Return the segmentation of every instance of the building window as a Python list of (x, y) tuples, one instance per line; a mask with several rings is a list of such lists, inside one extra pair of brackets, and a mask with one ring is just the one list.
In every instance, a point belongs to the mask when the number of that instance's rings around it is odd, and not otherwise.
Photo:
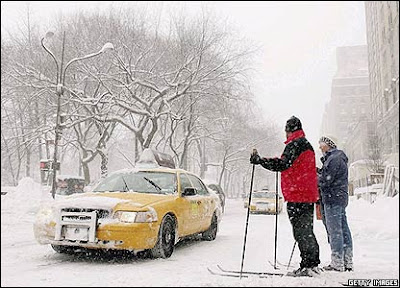
[(383, 94), (384, 102), (384, 112), (385, 112), (389, 110), (389, 90), (390, 89), (386, 88), (384, 90), (384, 96)]
[(384, 149), (386, 154), (390, 154), (392, 151), (392, 141), (391, 137), (392, 138), (389, 133), (387, 133), (388, 137), (386, 139), (384, 147), (385, 145), (385, 149)]
[(393, 99), (393, 103), (396, 103), (398, 100), (398, 89), (396, 83), (396, 82), (398, 83), (396, 79), (397, 78), (393, 78), (392, 81), (392, 91)]

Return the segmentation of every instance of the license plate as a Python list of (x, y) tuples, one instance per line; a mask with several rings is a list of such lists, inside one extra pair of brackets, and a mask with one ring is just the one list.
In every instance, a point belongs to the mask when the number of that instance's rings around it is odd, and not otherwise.
[(68, 240), (87, 241), (88, 241), (89, 237), (88, 228), (86, 227), (64, 227), (64, 238)]

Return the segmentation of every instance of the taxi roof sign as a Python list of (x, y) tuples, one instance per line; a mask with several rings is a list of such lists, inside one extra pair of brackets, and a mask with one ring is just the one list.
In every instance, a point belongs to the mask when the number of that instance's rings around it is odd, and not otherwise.
[(164, 153), (158, 151), (150, 148), (146, 148), (142, 153), (139, 160), (136, 164), (140, 164), (141, 167), (145, 166), (149, 167), (160, 167), (158, 166), (166, 167), (174, 169), (175, 168), (175, 164), (173, 159), (171, 155)]

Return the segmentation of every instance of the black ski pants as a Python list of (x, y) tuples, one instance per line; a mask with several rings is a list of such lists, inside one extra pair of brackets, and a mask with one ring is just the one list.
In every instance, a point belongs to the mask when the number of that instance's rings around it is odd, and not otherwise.
[(320, 265), (319, 252), (319, 246), (313, 231), (314, 207), (314, 203), (303, 203), (287, 202), (287, 210), (290, 222), (291, 222), (294, 237), (298, 244), (300, 252), (301, 259), (300, 268), (311, 268)]

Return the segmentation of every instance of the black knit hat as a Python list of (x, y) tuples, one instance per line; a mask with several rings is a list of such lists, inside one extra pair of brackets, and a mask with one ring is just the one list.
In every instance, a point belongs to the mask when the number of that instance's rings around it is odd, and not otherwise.
[(303, 129), (302, 128), (302, 125), (300, 120), (297, 117), (293, 116), (288, 120), (287, 120), (285, 128), (286, 133), (287, 132), (292, 132)]

